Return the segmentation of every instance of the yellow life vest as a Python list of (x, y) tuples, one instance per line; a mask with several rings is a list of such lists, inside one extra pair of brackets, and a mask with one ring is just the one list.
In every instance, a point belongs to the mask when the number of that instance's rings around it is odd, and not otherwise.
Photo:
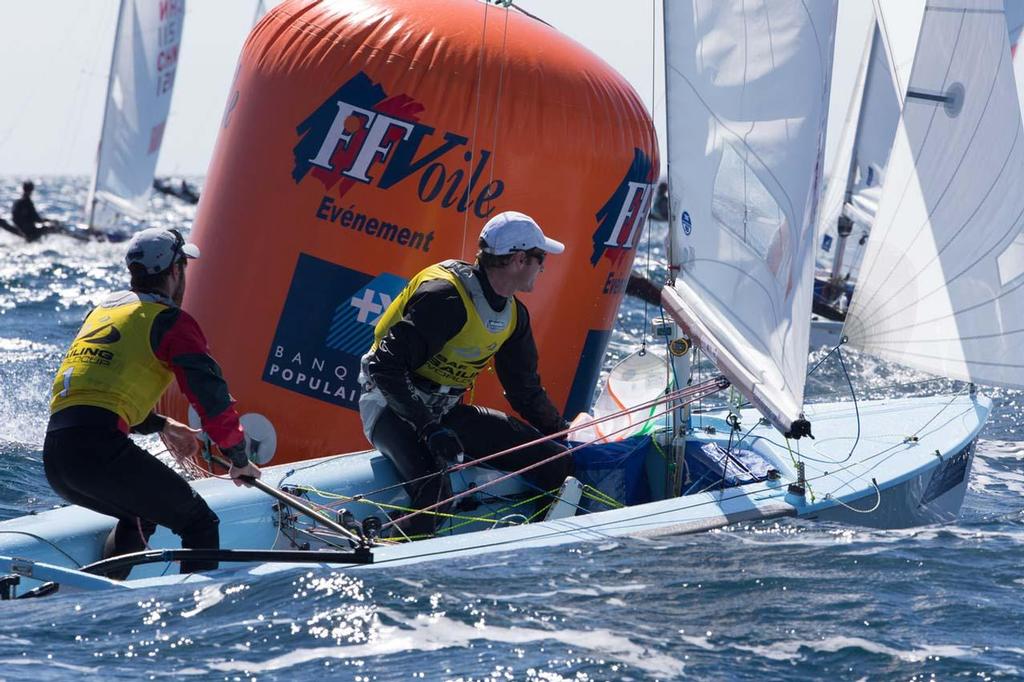
[(376, 324), (374, 332), (375, 340), (370, 352), (375, 351), (390, 328), (404, 316), (406, 305), (419, 286), (425, 282), (438, 279), (450, 282), (455, 286), (465, 307), (467, 319), (460, 331), (446, 343), (439, 352), (413, 371), (417, 375), (442, 386), (451, 386), (465, 389), (469, 388), (490, 359), (510, 336), (516, 327), (517, 307), (514, 298), (509, 298), (502, 311), (496, 313), (487, 302), (478, 277), (469, 264), (453, 259), (429, 267), (418, 273), (388, 307)]
[(67, 407), (85, 405), (101, 407), (116, 413), (130, 426), (140, 423), (150, 412), (172, 379), (174, 374), (153, 354), (150, 335), (155, 316), (170, 306), (164, 298), (132, 292), (121, 292), (111, 296), (87, 316), (82, 327), (66, 353), (52, 385), (50, 413), (54, 414)]

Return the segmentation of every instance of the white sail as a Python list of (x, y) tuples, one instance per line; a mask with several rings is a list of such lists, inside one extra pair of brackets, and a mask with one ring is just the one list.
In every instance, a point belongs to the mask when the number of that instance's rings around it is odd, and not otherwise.
[(89, 226), (110, 227), (118, 214), (141, 215), (145, 210), (154, 175), (169, 109), (179, 54), (186, 0), (122, 0), (117, 25), (102, 128), (93, 183), (86, 207)]
[(834, 172), (830, 178), (820, 212), (817, 263), (819, 269), (830, 273), (838, 246), (837, 221), (842, 212), (854, 222), (853, 233), (847, 238), (840, 275), (856, 281), (870, 231), (878, 209), (882, 183), (900, 112), (900, 103), (889, 62), (886, 39), (876, 23), (872, 22), (869, 40), (865, 54), (859, 96), (854, 95)]
[(1014, 65), (1014, 74), (1017, 87), (1018, 97), (1023, 111), (1024, 109), (1024, 57), (1022, 45), (1024, 41), (1024, 0), (1006, 0), (1005, 8), (1011, 53)]
[(993, 385), (1024, 386), (1024, 363), (1020, 351), (1024, 334), (1024, 234), (1024, 141), (1002, 0), (946, 1), (928, 3), (878, 214), (846, 325), (846, 333), (855, 347), (936, 374)]
[(874, 4), (877, 23), (887, 55), (892, 78), (901, 106), (916, 55), (925, 8), (927, 4), (924, 0), (874, 0)]
[(664, 303), (725, 374), (780, 429), (787, 432), (801, 414), (806, 369), (813, 272), (814, 228), (821, 173), (837, 6), (835, 2), (794, 3), (788, 0), (735, 1), (695, 0), (691, 3), (665, 0), (665, 20), (669, 170), (672, 211), (672, 264), (680, 268), (678, 280), (663, 292)]

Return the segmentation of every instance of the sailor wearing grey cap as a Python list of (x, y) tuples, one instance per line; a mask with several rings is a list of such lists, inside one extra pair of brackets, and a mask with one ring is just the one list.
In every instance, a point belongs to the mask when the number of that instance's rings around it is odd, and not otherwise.
[[(538, 372), (538, 355), (526, 307), (514, 294), (533, 291), (548, 255), (564, 252), (564, 244), (545, 235), (536, 221), (521, 212), (509, 211), (494, 216), (482, 228), (475, 265), (450, 259), (417, 273), (376, 322), (374, 343), (362, 361), (360, 411), (365, 435), (396, 467), (416, 508), (422, 509), (450, 496), (449, 480), (442, 472), (455, 460), (476, 459), (565, 430), (567, 423), (547, 395)], [(522, 474), (529, 483), (545, 491), (556, 491), (573, 469), (571, 457), (556, 457), (566, 449), (559, 443), (549, 440), (487, 462), (503, 470), (517, 470), (550, 458), (554, 460)], [(494, 410), (460, 401), (492, 357), (507, 400), (526, 422)], [(437, 516), (426, 513), (414, 516), (403, 530), (415, 535), (433, 533)]]
[(199, 247), (185, 241), (179, 231), (173, 229), (149, 228), (135, 234), (129, 243), (126, 255), (126, 263), (131, 270), (134, 265), (147, 274), (156, 274), (165, 271), (177, 260), (183, 258), (196, 259), (200, 257)]
[[(219, 547), (218, 517), (184, 479), (128, 438), (128, 433), (159, 433), (170, 453), (181, 462), (199, 454), (198, 430), (155, 412), (155, 406), (172, 379), (199, 415), (204, 430), (232, 462), (229, 474), (240, 485), (249, 477), (258, 478), (261, 472), (249, 461), (247, 440), (220, 368), (209, 354), (206, 340), (196, 321), (180, 307), (184, 295), (188, 260), (199, 258), (199, 249), (174, 229), (151, 228), (138, 232), (129, 243), (125, 261), (131, 275), (131, 289), (113, 294), (90, 312), (63, 359), (52, 386), (49, 421), (43, 455), (46, 477), (56, 492), (70, 502), (116, 518), (118, 522), (107, 541), (104, 558), (142, 550), (158, 524), (167, 527), (180, 536), (184, 548), (215, 549)], [(182, 573), (215, 569), (216, 561), (181, 560)], [(127, 577), (126, 570), (112, 577)]]

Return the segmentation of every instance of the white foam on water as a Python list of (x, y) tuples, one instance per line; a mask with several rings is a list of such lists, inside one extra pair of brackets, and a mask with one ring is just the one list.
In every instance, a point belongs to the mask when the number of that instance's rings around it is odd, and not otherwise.
[(641, 583), (607, 586), (595, 583), (586, 588), (575, 587), (571, 588), (564, 588), (541, 592), (522, 592), (507, 594), (482, 594), (481, 599), (501, 600), (501, 601), (531, 598), (538, 599), (544, 599), (563, 594), (583, 596), (598, 596), (638, 592), (651, 588), (648, 584)]
[(835, 636), (817, 640), (789, 640), (766, 645), (754, 646), (731, 644), (732, 648), (775, 661), (783, 661), (803, 657), (800, 650), (809, 650), (824, 653), (835, 653), (845, 649), (859, 649), (868, 653), (883, 655), (902, 662), (915, 663), (931, 659), (951, 658), (962, 659), (972, 659), (977, 652), (975, 649), (959, 645), (923, 645), (905, 648), (895, 648), (860, 637)]
[(1003, 441), (1001, 442), (990, 442), (983, 453), (980, 445), (973, 463), (971, 479), (969, 484), (970, 490), (983, 493), (999, 487), (1017, 495), (1024, 495), (1024, 474), (1020, 470), (1020, 465), (1024, 463), (1024, 443)]
[(987, 459), (1000, 458), (1010, 458), (1016, 460), (1024, 460), (1024, 442), (1016, 441), (990, 440), (979, 439), (977, 449), (977, 454), (983, 456)]
[(190, 618), (223, 601), (225, 597), (225, 595), (219, 586), (205, 586), (198, 590), (194, 593), (195, 605), (193, 608), (181, 612), (181, 616), (185, 618)]
[(398, 583), (414, 588), (418, 590), (422, 590), (426, 589), (426, 581), (418, 581), (403, 577), (399, 577), (395, 579)]
[(0, 357), (5, 361), (15, 361), (32, 359), (39, 355), (50, 352), (58, 352), (62, 349), (55, 345), (32, 341), (27, 339), (18, 338), (0, 337)]
[(719, 648), (710, 642), (708, 636), (699, 636), (681, 635), (681, 639), (692, 646), (708, 651), (713, 651)]
[(223, 672), (270, 673), (319, 659), (361, 659), (414, 652), (418, 653), (465, 647), (474, 642), (487, 642), (516, 645), (555, 641), (575, 650), (590, 652), (602, 659), (613, 659), (655, 676), (672, 677), (679, 675), (683, 669), (683, 662), (665, 654), (659, 653), (607, 629), (581, 630), (562, 629), (555, 631), (518, 627), (505, 628), (480, 623), (469, 624), (440, 615), (420, 615), (411, 620), (393, 612), (383, 610), (380, 612), (402, 623), (402, 627), (381, 627), (375, 631), (372, 641), (354, 645), (298, 648), (285, 654), (260, 661), (219, 661), (208, 664), (211, 670)]
[(512, 565), (512, 562), (508, 560), (499, 560), (490, 562), (475, 564), (465, 567), (464, 570), (470, 571), (485, 570), (497, 568), (504, 568)]
[(950, 525), (928, 526), (897, 529), (878, 529), (842, 527), (807, 527), (776, 523), (774, 527), (754, 529), (749, 532), (726, 531), (719, 537), (732, 539), (739, 543), (753, 547), (768, 546), (777, 549), (784, 547), (811, 548), (841, 545), (841, 551), (847, 556), (866, 556), (889, 550), (889, 546), (909, 542), (927, 544), (937, 539), (985, 542), (996, 540), (1024, 545), (1024, 534), (1017, 530), (983, 530), (975, 527)]
[(0, 440), (21, 444), (31, 449), (41, 449), (49, 415), (48, 404), (52, 381), (52, 377), (35, 374), (23, 374), (14, 363), (15, 370), (9, 374), (5, 372), (1, 373), (3, 389), (0, 393)]
[(100, 674), (101, 667), (89, 667), (63, 663), (57, 661), (52, 659), (42, 659), (34, 658), (20, 657), (18, 658), (0, 658), (0, 668), (7, 665), (16, 666), (33, 666), (37, 665), (48, 669), (57, 668), (74, 672), (96, 676)]

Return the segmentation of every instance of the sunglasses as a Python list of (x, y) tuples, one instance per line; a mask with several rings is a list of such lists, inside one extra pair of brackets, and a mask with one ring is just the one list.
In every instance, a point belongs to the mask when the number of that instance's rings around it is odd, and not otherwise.
[(174, 228), (167, 229), (175, 238), (175, 242), (172, 248), (172, 262), (181, 262), (186, 265), (188, 259), (182, 250), (186, 242), (184, 238), (178, 230)]
[(547, 252), (538, 249), (530, 249), (532, 250), (525, 251), (526, 257), (535, 259), (539, 265), (543, 265), (545, 259), (547, 255)]

